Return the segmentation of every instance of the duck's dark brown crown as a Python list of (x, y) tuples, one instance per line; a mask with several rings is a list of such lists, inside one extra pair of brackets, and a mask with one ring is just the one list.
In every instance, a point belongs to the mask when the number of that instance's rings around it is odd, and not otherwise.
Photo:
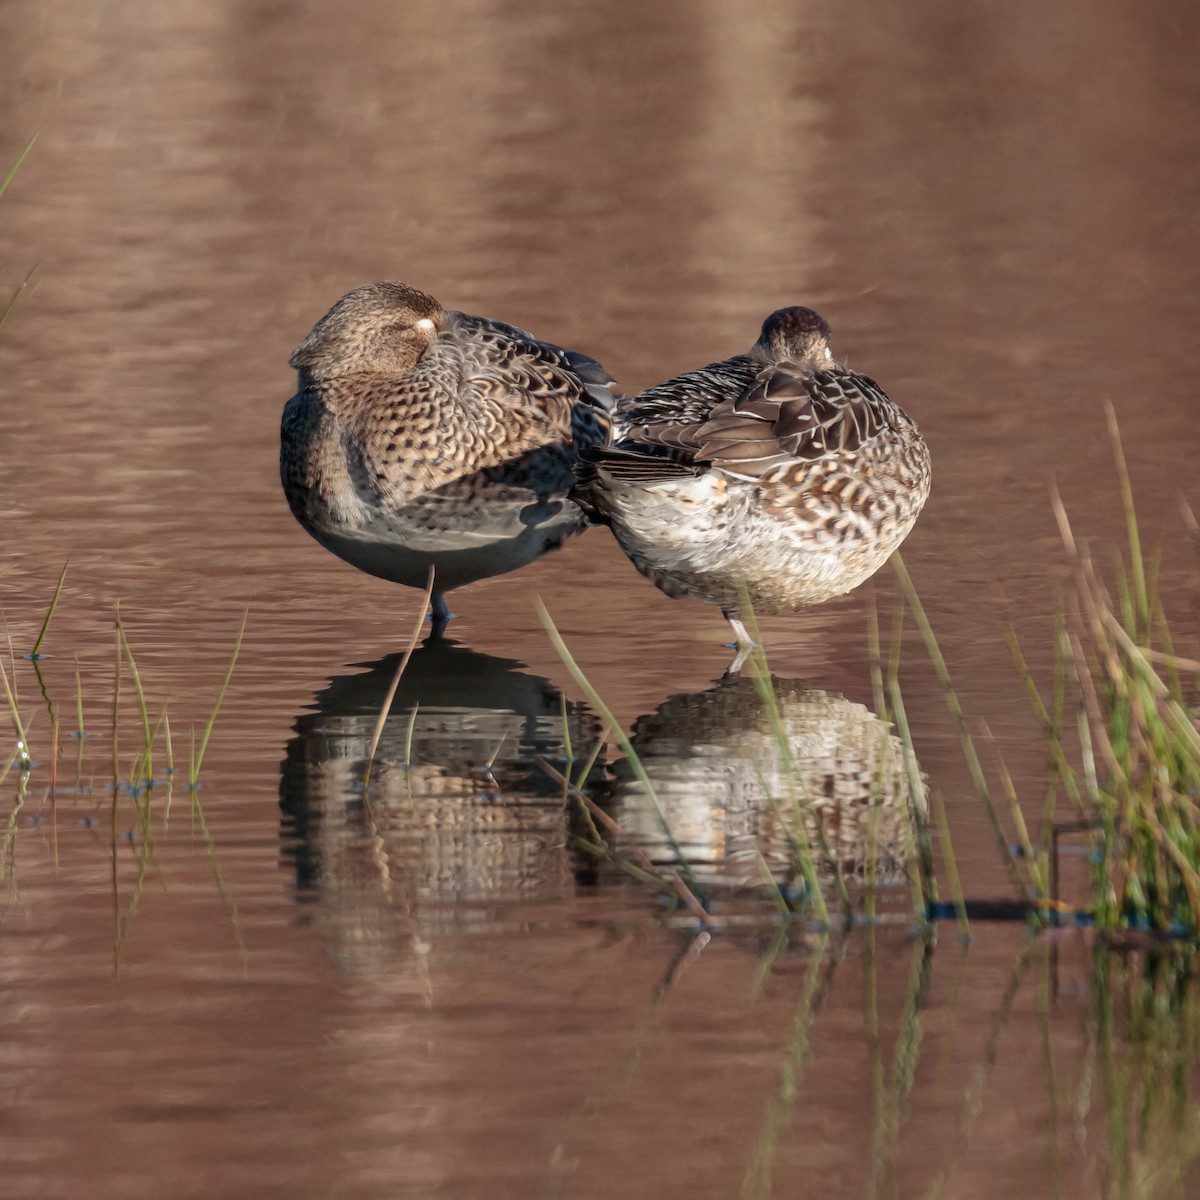
[(815, 337), (829, 338), (831, 331), (829, 325), (820, 315), (813, 310), (802, 306), (792, 306), (777, 310), (764, 321), (761, 333), (761, 341), (798, 343)]
[(811, 367), (815, 365), (826, 366), (831, 357), (828, 347), (830, 327), (822, 317), (811, 309), (799, 305), (778, 309), (764, 321), (759, 339), (751, 351), (751, 357), (770, 364), (793, 363)]

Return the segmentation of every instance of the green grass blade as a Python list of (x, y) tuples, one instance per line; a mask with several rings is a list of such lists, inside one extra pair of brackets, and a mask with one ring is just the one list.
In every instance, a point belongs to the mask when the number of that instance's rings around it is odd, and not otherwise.
[[(891, 706), (901, 744), (908, 792), (904, 821), (906, 870), (910, 883), (915, 911), (924, 917), (927, 913), (927, 900), (937, 900), (936, 881), (931, 862), (921, 852), (921, 847), (918, 843), (918, 823), (929, 814), (920, 812), (920, 800), (926, 793), (912, 744), (912, 739), (898, 678), (894, 676), (890, 680)], [(948, 865), (953, 861), (953, 848), (949, 841), (949, 830), (943, 830), (943, 853)], [(951, 871), (952, 881), (957, 872)]]
[[(397, 689), (417, 644), (431, 600), (435, 584), (435, 569), (430, 565), (425, 592), (410, 639), (394, 674), (379, 713), (374, 729), (364, 769), (363, 782), (364, 794), (368, 786), (375, 757)], [(411, 744), (412, 722), (415, 718), (415, 707), (409, 726), (409, 740)], [(406, 765), (408, 762), (408, 755), (406, 750)]]
[(584, 787), (606, 745), (611, 734), (609, 726), (604, 726), (584, 765), (577, 775), (573, 785), (580, 789)]
[[(830, 926), (830, 915), (813, 857), (810, 839), (815, 836), (818, 850), (829, 865), (830, 873), (840, 885), (839, 896), (843, 905), (843, 912), (848, 919), (851, 906), (842, 871), (842, 864), (830, 852), (819, 813), (800, 773), (796, 771), (777, 710), (771, 731), (780, 753), (780, 763), (787, 784), (791, 821), (787, 820), (778, 805), (761, 767), (756, 762), (755, 767), (759, 783), (788, 842), (801, 876), (805, 882), (808, 900), (812, 905), (818, 921), (824, 926)], [(761, 697), (764, 689), (757, 681), (763, 674), (767, 680), (765, 688), (776, 699), (764, 664), (755, 678)], [(800, 796), (801, 791), (811, 819), (813, 832), (810, 836)], [(759, 655), (757, 648), (752, 654)]]
[(248, 619), (248, 608), (243, 615), (229, 664), (205, 728), (198, 750), (194, 753), (190, 771), (189, 783), (194, 788), (197, 784), (203, 760), (218, 714), (227, 691), (238, 659)]
[(758, 866), (763, 877), (764, 883), (779, 915), (786, 921), (790, 915), (790, 909), (778, 883), (775, 879), (767, 862), (760, 849), (755, 844), (754, 851)]
[(978, 796), (983, 804), (1011, 880), (1019, 897), (1024, 898), (1023, 883), (1008, 850), (1009, 843), (1002, 828), (983, 768), (967, 725), (967, 721), (942, 652), (915, 587), (899, 553), (895, 553), (891, 560), (913, 613), (938, 678), (959, 737), (960, 746)]
[[(140, 761), (147, 771), (152, 772), (152, 750), (153, 738), (147, 702), (140, 674), (118, 610), (116, 614), (116, 625), (119, 641), (131, 673), (143, 728), (143, 749)], [(140, 779), (131, 779), (131, 786), (136, 787)]]
[(165, 704), (163, 710), (163, 723), (166, 759), (166, 774), (172, 777), (175, 773), (175, 768), (173, 752), (173, 745), (170, 726), (169, 715)]
[(15, 307), (19, 298), (37, 269), (37, 264), (34, 265), (13, 291), (0, 314), (0, 328), (1, 330)]
[(1114, 407), (1110, 399), (1104, 405), (1115, 458), (1126, 523), (1137, 610), (1135, 629), (1139, 638), (1148, 635), (1151, 617), (1145, 562), (1142, 551), (1139, 528), (1134, 505), (1131, 482)]
[(412, 746), (414, 730), (420, 707), (419, 702), (414, 702), (406, 727), (403, 767), (408, 771), (413, 767), (412, 754)]
[(49, 606), (30, 654), (31, 658), (36, 660), (39, 656), (40, 649), (60, 600), (69, 563), (69, 559), (64, 565), (61, 572)]
[(78, 726), (77, 731), (81, 741), (85, 733), (83, 698), (81, 678), (78, 656), (76, 654), (75, 665), (76, 701), (77, 722)]
[(16, 696), (10, 681), (8, 672), (0, 660), (0, 678), (18, 739), (17, 752), (17, 757), (23, 768), (28, 768), (31, 758), (26, 730), (20, 714)]
[(539, 616), (560, 658), (576, 683), (584, 692), (603, 722), (613, 731), (619, 747), (625, 755), (633, 772), (655, 812), (666, 839), (690, 890), (697, 894), (699, 890), (686, 858), (676, 840), (660, 798), (635, 749), (606, 703), (581, 669), (566, 645), (540, 596), (536, 601)]
[(951, 896), (955, 909), (960, 935), (965, 943), (970, 937), (970, 924), (967, 913), (965, 896), (959, 873), (943, 799), (940, 790), (935, 789), (931, 798), (934, 815), (941, 838), (943, 856), (949, 878)]
[(0, 197), (2, 197), (31, 152), (41, 133), (43, 127), (39, 127), (31, 137), (0, 185)]

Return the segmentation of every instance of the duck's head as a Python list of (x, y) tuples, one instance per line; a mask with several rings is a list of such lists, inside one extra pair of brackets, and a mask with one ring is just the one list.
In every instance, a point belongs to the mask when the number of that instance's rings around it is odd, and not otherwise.
[(313, 380), (325, 380), (352, 374), (394, 374), (409, 370), (445, 326), (448, 316), (434, 297), (394, 280), (360, 286), (343, 296), (315, 326), (294, 351), (288, 364)]
[(751, 351), (752, 356), (774, 363), (791, 363), (810, 371), (821, 370), (836, 366), (828, 341), (831, 332), (828, 324), (818, 313), (806, 307), (793, 306), (777, 310), (764, 321), (759, 339)]

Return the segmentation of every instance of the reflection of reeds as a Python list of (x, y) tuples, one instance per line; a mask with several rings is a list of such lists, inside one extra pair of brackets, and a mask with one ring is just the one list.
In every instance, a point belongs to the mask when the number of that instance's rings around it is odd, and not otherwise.
[(841, 954), (830, 954), (829, 937), (827, 933), (819, 937), (813, 945), (780, 1068), (780, 1079), (777, 1093), (768, 1101), (761, 1129), (739, 1190), (739, 1200), (767, 1200), (772, 1194), (774, 1161), (780, 1136), (790, 1122), (811, 1054), (812, 1031), (822, 1004), (830, 988)]
[[(639, 1013), (626, 1050), (589, 1076), (587, 1096), (567, 1120), (555, 1147), (554, 1168), (563, 1195), (569, 1179), (596, 1179), (611, 1159), (604, 1115), (658, 1086), (670, 1087), (669, 1101), (684, 1095), (693, 1127), (727, 1139), (739, 1172), (722, 1180), (721, 1193), (753, 1200), (832, 1188), (839, 1195), (944, 1199), (973, 1193), (1121, 1200), (1182, 1200), (1200, 1193), (1200, 1108), (1196, 1103), (1200, 1064), (1200, 998), (1195, 950), (1172, 942), (1114, 956), (1102, 943), (984, 932), (947, 957), (934, 953), (936, 929), (913, 938), (908, 931), (871, 926), (812, 934), (792, 925), (750, 942), (735, 932), (707, 952), (708, 986), (748, 1000), (734, 1011), (737, 1041), (708, 1049), (712, 1015), (707, 996), (700, 1025), (712, 1072), (699, 1078), (729, 1080), (737, 1109), (721, 1087), (689, 1087), (690, 1076), (670, 1073), (681, 1057), (678, 1039), (695, 1033), (696, 1012), (684, 1002), (660, 1023), (661, 988)], [(759, 959), (729, 971), (753, 944)], [(666, 939), (664, 953), (693, 944)], [(665, 1085), (651, 1074), (668, 1063)], [(748, 1081), (735, 1092), (738, 1069)]]
[(929, 983), (933, 939), (927, 930), (926, 936), (913, 942), (909, 968), (890, 1069), (886, 1071), (883, 1059), (878, 1006), (876, 930), (868, 927), (865, 934), (866, 1004), (865, 1018), (870, 1064), (873, 1123), (869, 1196), (879, 1195), (886, 1184), (893, 1184), (901, 1139), (900, 1134), (915, 1081), (923, 1038), (921, 1016)]
[[(832, 923), (831, 899), (843, 921), (851, 919), (866, 895), (898, 872), (903, 880), (922, 837), (927, 795), (914, 754), (866, 707), (771, 675), (763, 652), (757, 649), (749, 660), (748, 677), (730, 676), (706, 693), (670, 698), (657, 713), (636, 722), (632, 736), (612, 734), (625, 757), (616, 767), (615, 801), (622, 810), (615, 814), (560, 775), (556, 775), (586, 813), (592, 831), (579, 848), (611, 861), (709, 922), (720, 887), (734, 883), (769, 900), (779, 919), (807, 913), (825, 927)], [(543, 606), (542, 619), (562, 660), (610, 731), (619, 729), (615, 717), (574, 659)], [(927, 891), (920, 867), (912, 867), (914, 909), (923, 921)]]
[(1086, 1047), (1075, 1095), (1075, 1140), (1082, 1145), (1094, 1107), (1104, 1135), (1090, 1135), (1089, 1170), (1097, 1175), (1092, 1184), (1101, 1198), (1149, 1200), (1153, 1197), (1195, 1195), (1200, 1154), (1200, 1109), (1194, 1100), (1194, 1076), (1200, 1061), (1200, 995), (1197, 991), (1195, 952), (1180, 945), (1157, 945), (1137, 954), (1114, 956), (1101, 945), (1093, 951)]
[[(703, 890), (698, 888), (687, 860), (674, 838), (668, 818), (650, 778), (631, 744), (603, 699), (588, 679), (571, 654), (543, 603), (538, 599), (539, 614), (555, 648), (575, 681), (586, 694), (590, 703), (625, 754), (644, 791), (646, 799), (652, 805), (664, 835), (674, 854), (677, 868), (687, 890), (680, 888), (670, 872), (655, 868), (647, 863), (649, 877), (661, 884), (664, 894), (675, 896), (688, 908), (696, 901), (703, 902)], [(586, 806), (589, 822), (595, 814), (597, 808)], [(619, 860), (626, 866), (628, 860)]]

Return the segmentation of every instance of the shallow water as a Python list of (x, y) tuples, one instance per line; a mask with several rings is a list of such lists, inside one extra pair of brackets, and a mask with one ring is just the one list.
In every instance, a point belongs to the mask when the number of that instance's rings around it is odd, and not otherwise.
[[(1121, 1080), (1165, 1096), (1136, 1025), (1136, 987), (1123, 981), (1106, 1062), (1104, 991), (1076, 934), (1032, 943), (1022, 929), (980, 926), (966, 951), (947, 927), (932, 951), (900, 925), (850, 937), (835, 954), (798, 932), (778, 946), (761, 922), (735, 920), (707, 942), (645, 889), (579, 857), (550, 766), (601, 728), (554, 652), (533, 606), (539, 595), (624, 730), (671, 740), (690, 801), (703, 794), (712, 692), (728, 658), (717, 614), (646, 586), (601, 529), (522, 572), (454, 594), (456, 646), (416, 658), (385, 733), (374, 803), (364, 806), (356, 771), (418, 597), (353, 572), (305, 537), (282, 503), (274, 459), (290, 349), (338, 294), (375, 277), (407, 278), (452, 306), (505, 319), (596, 355), (631, 389), (743, 348), (779, 303), (810, 302), (832, 322), (838, 354), (874, 377), (921, 422), (934, 456), (934, 495), (904, 551), (971, 717), (988, 722), (1023, 792), (1038, 796), (1046, 757), (1002, 640), (1005, 605), (1033, 647), (1044, 647), (1064, 562), (1047, 494), (1053, 477), (1080, 532), (1106, 548), (1123, 530), (1102, 403), (1115, 404), (1146, 529), (1166, 544), (1161, 586), (1184, 644), (1200, 637), (1200, 608), (1177, 498), (1198, 507), (1200, 85), (1193, 66), (1200, 19), (1187, 4), (1058, 3), (1023, 12), (956, 5), (619, 3), (302, 6), (185, 2), (145, 9), (11, 0), (0, 9), (1, 164), (44, 122), (37, 145), (0, 203), (0, 299), (37, 267), (0, 335), (5, 531), (0, 599), (18, 653), (30, 647), (65, 559), (71, 562), (41, 671), (64, 730), (73, 729), (77, 661), (90, 739), (63, 742), (52, 773), (51, 717), (28, 662), (16, 666), (38, 768), (4, 788), (0, 1157), (9, 1196), (764, 1196), (796, 1193), (976, 1196), (1129, 1194), (1137, 1168), (1173, 1161), (1165, 1129), (1194, 1129), (1195, 1110), (1119, 1142)], [(180, 770), (192, 726), (202, 731), (247, 606), (247, 637), (194, 793), (159, 776), (147, 824), (112, 786), (113, 605), (117, 598), (153, 715), (168, 705)], [(1006, 875), (915, 633), (905, 639), (905, 694), (921, 768), (945, 798), (961, 869), (975, 896), (1005, 895)], [(870, 720), (866, 592), (765, 625), (775, 674)], [(742, 862), (737, 808), (680, 814), (695, 853), (719, 877)], [(142, 730), (125, 672), (117, 775), (128, 773)], [(611, 744), (596, 767), (622, 800), (621, 752)]]

